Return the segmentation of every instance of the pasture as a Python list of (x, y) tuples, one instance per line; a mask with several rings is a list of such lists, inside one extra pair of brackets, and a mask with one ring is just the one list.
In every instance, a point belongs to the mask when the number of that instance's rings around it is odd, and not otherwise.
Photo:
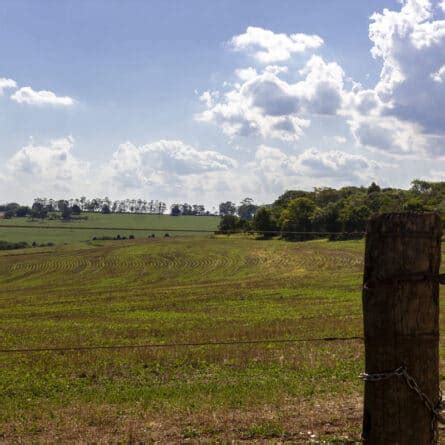
[[(175, 343), (190, 343), (266, 339), (297, 339), (362, 336), (361, 289), (363, 241), (333, 242), (322, 240), (294, 243), (226, 237), (214, 237), (92, 242), (0, 253), (0, 349)], [(305, 443), (311, 440), (336, 442), (358, 439), (360, 435), (362, 382), (357, 377), (363, 369), (363, 345), (360, 340), (340, 341), (323, 341), (128, 349), (0, 354), (0, 443), (58, 442), (133, 443), (199, 441), (287, 441)]]
[[(128, 238), (131, 234), (136, 238), (146, 238), (153, 233), (156, 237), (163, 236), (166, 232), (171, 236), (198, 236), (217, 229), (220, 218), (215, 216), (180, 216), (141, 214), (117, 214), (83, 213), (82, 216), (88, 219), (73, 220), (67, 221), (45, 219), (41, 220), (34, 220), (27, 218), (0, 219), (0, 239), (12, 242), (45, 243), (51, 242), (57, 244), (87, 241), (97, 237), (114, 237), (118, 235)], [(203, 230), (203, 232), (186, 232), (190, 229), (197, 230)], [(185, 229), (185, 231), (174, 231), (179, 229)]]

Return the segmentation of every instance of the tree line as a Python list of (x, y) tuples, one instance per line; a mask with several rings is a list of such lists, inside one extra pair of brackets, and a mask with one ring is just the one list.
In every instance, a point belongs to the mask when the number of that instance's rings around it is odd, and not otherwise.
[(383, 188), (373, 182), (369, 187), (345, 187), (338, 189), (322, 187), (316, 188), (312, 191), (292, 190), (287, 191), (277, 198), (272, 204), (256, 207), (255, 211), (251, 207), (245, 214), (246, 206), (254, 206), (253, 202), (244, 200), (241, 206), (241, 211), (231, 202), (220, 204), (220, 212), (222, 216), (219, 227), (219, 231), (227, 233), (242, 231), (252, 231), (260, 234), (264, 237), (279, 235), (288, 240), (301, 240), (308, 239), (318, 236), (308, 232), (332, 232), (331, 239), (360, 238), (366, 227), (366, 222), (371, 215), (389, 212), (409, 212), (438, 211), (445, 217), (445, 182), (431, 182), (420, 180), (414, 180), (408, 190), (393, 188)]
[(156, 214), (161, 215), (165, 213), (167, 206), (163, 201), (155, 200), (148, 201), (140, 199), (110, 200), (108, 197), (89, 199), (82, 197), (77, 199), (61, 200), (57, 200), (50, 198), (35, 198), (32, 206), (24, 206), (14, 202), (2, 205), (0, 205), (0, 211), (4, 212), (5, 218), (30, 216), (32, 218), (37, 218), (44, 219), (55, 213), (60, 213), (61, 219), (69, 219), (74, 216), (79, 216), (82, 212), (105, 213), (103, 214), (118, 213), (133, 213)]

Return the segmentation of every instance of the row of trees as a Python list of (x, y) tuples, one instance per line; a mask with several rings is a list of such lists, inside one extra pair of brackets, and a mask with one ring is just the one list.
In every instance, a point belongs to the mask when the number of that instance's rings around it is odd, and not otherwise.
[(206, 211), (205, 206), (200, 204), (193, 204), (193, 205), (186, 203), (181, 204), (172, 204), (170, 214), (173, 216), (191, 216), (189, 215), (198, 216), (207, 216), (212, 214), (208, 211)]
[(155, 200), (145, 201), (147, 200), (137, 199), (112, 200), (107, 197), (103, 198), (98, 198), (88, 199), (84, 197), (65, 200), (56, 200), (49, 198), (36, 198), (33, 203), (38, 203), (47, 209), (48, 212), (57, 211), (63, 211), (59, 207), (59, 203), (64, 203), (63, 207), (67, 206), (70, 208), (79, 208), (81, 212), (112, 213), (136, 213), (159, 214), (164, 214), (167, 208), (165, 202)]
[(365, 231), (367, 219), (372, 215), (385, 212), (424, 211), (438, 211), (445, 216), (445, 182), (431, 182), (414, 180), (409, 190), (390, 188), (382, 188), (373, 182), (369, 187), (345, 187), (340, 189), (326, 188), (315, 188), (312, 192), (296, 190), (286, 192), (270, 205), (260, 207), (255, 212), (252, 218), (246, 218), (240, 213), (232, 210), (224, 215), (220, 224), (220, 230), (227, 232), (243, 230), (252, 230), (267, 236), (280, 233), (283, 238), (292, 240), (307, 239), (312, 236), (293, 232), (336, 232), (359, 233)]

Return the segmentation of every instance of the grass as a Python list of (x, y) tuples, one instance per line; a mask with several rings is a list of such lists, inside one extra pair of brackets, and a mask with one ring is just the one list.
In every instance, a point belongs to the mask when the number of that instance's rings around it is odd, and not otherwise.
[[(363, 241), (339, 242), (316, 241), (293, 243), (224, 237), (210, 238), (179, 237), (170, 239), (94, 242), (0, 253), (0, 348), (190, 342), (362, 335), (361, 299)], [(313, 439), (338, 444), (360, 436), (362, 384), (357, 377), (363, 368), (363, 344), (359, 341), (341, 342), (309, 342), (155, 349), (96, 350), (92, 351), (0, 355), (0, 442), (12, 443), (97, 442), (103, 443), (253, 441), (305, 443)]]
[[(166, 232), (171, 236), (201, 236), (207, 231), (216, 230), (219, 223), (219, 217), (209, 216), (181, 216), (175, 217), (167, 215), (129, 214), (112, 214), (106, 215), (95, 213), (86, 213), (81, 215), (88, 219), (74, 220), (64, 222), (60, 220), (34, 220), (27, 218), (0, 219), (0, 240), (6, 240), (10, 242), (46, 243), (51, 242), (60, 244), (85, 241), (104, 236), (115, 237), (119, 234), (122, 238), (132, 235), (136, 238), (146, 238), (153, 233), (158, 237), (162, 237)], [(172, 230), (185, 229), (202, 230), (205, 232), (168, 232)]]

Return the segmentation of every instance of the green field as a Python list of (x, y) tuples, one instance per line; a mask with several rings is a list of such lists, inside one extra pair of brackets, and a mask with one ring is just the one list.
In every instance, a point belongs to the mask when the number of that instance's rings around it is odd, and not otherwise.
[[(362, 332), (361, 285), (363, 241), (336, 242), (318, 241), (294, 243), (225, 237), (200, 238), (180, 237), (173, 239), (93, 242), (0, 253), (0, 348), (70, 347), (92, 345), (187, 343), (241, 340), (360, 336)], [(362, 384), (357, 376), (363, 369), (363, 343), (359, 340), (181, 347), (160, 349), (122, 349), (0, 355), (0, 443), (118, 443), (248, 441), (289, 441), (293, 443), (306, 443), (311, 439), (331, 441), (360, 438)]]
[[(132, 235), (136, 238), (146, 238), (153, 233), (158, 237), (162, 237), (167, 233), (171, 236), (193, 236), (202, 235), (207, 231), (217, 230), (220, 218), (213, 216), (179, 216), (175, 217), (167, 215), (129, 214), (113, 214), (105, 215), (98, 213), (85, 213), (81, 215), (88, 218), (84, 220), (75, 220), (64, 222), (60, 220), (33, 220), (25, 218), (0, 219), (0, 239), (12, 242), (45, 243), (51, 242), (59, 244), (91, 240), (95, 237), (114, 237), (118, 235), (128, 237)], [(202, 230), (205, 232), (186, 232), (190, 230)], [(184, 232), (176, 231), (185, 228)]]

